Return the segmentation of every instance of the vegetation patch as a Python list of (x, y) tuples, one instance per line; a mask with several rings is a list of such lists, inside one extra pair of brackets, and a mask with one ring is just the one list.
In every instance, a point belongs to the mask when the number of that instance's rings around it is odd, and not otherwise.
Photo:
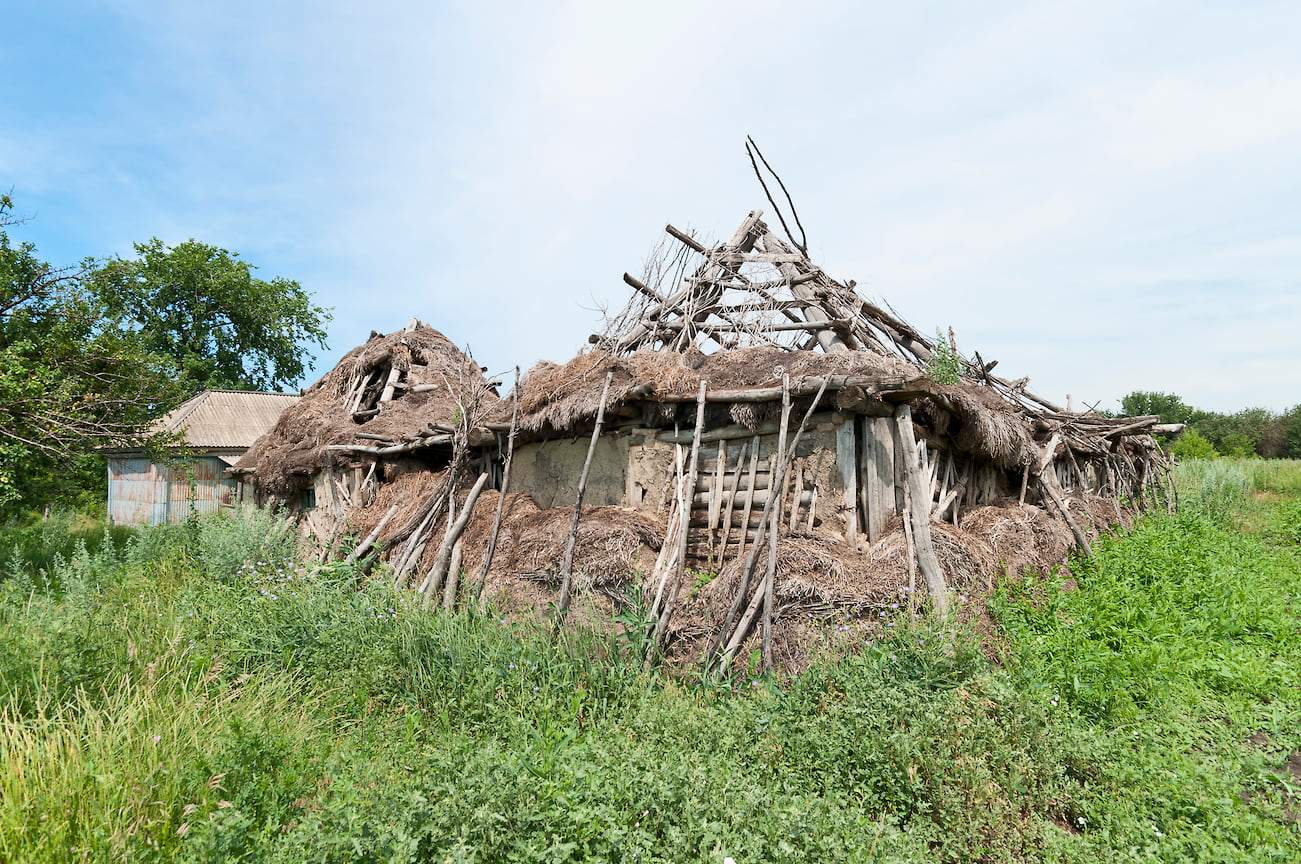
[[(860, 636), (859, 648), (781, 681), (747, 675), (702, 682), (643, 672), (627, 639), (581, 631), (559, 638), (484, 610), (441, 614), (410, 608), (408, 596), (359, 579), (354, 567), (306, 567), (277, 545), (277, 523), (265, 515), (136, 532), (132, 537), (24, 558), (37, 539), (11, 557), (0, 591), (0, 859), (10, 861), (150, 860), (171, 861), (879, 861), (1291, 861), (1301, 854), (1294, 755), (1301, 749), (1301, 633), (1296, 501), (1284, 472), (1263, 480), (1220, 459), (1213, 474), (1183, 475), (1183, 513), (1146, 517), (1128, 534), (1098, 543), (1096, 561), (1074, 560), (1072, 591), (1044, 573), (1001, 585), (990, 605), (1008, 647), (997, 663), (985, 658), (968, 628), (925, 621)], [(1228, 490), (1229, 508), (1208, 489)]]

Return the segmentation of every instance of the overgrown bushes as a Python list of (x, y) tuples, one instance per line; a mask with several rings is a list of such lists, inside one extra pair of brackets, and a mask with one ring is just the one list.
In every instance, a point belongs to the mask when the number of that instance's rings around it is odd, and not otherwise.
[[(1301, 742), (1301, 639), (1298, 635), (1297, 500), (1260, 489), (1301, 483), (1301, 471), (1255, 475), (1256, 466), (1217, 461), (1204, 474), (1182, 474), (1185, 515), (1150, 518), (1126, 537), (1101, 543), (1096, 563), (1074, 562), (1073, 583), (1042, 576), (1005, 587), (994, 607), (1008, 640), (1001, 670), (969, 630), (901, 618), (890, 636), (787, 682), (747, 679), (706, 682), (647, 674), (619, 658), (621, 643), (581, 632), (559, 640), (488, 613), (428, 614), (347, 567), (304, 567), (291, 556), (289, 536), (270, 515), (140, 532), (124, 544), (83, 545), (45, 568), (49, 578), (0, 581), (0, 860), (369, 861), (894, 861), (1293, 860), (1301, 839), (1283, 814), (1290, 794), (1274, 771)], [(1249, 536), (1234, 528), (1254, 506), (1263, 533)]]

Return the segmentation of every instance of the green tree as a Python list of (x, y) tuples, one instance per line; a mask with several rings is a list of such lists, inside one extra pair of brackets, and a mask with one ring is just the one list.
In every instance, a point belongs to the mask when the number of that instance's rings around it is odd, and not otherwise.
[(89, 485), (102, 486), (102, 460), (92, 458), (96, 447), (122, 445), (137, 439), (147, 428), (150, 419), (175, 404), (180, 394), (171, 362), (147, 351), (135, 332), (123, 327), (87, 287), (84, 268), (58, 269), (39, 259), (31, 243), (12, 244), (5, 228), (15, 225), (8, 196), (0, 196), (0, 512), (66, 498)]
[(276, 277), (268, 281), (253, 277), (253, 266), (227, 250), (190, 240), (169, 248), (156, 238), (134, 246), (139, 258), (110, 260), (92, 275), (99, 300), (139, 335), (148, 351), (173, 359), (192, 392), (205, 388), (275, 390), (296, 384), (312, 366), (312, 357), (302, 350), (307, 343), (325, 348), (326, 327), (332, 313), (312, 303), (309, 294), (295, 281)]
[(1285, 456), (1294, 459), (1301, 459), (1301, 403), (1294, 406), (1282, 415), (1281, 422), (1284, 429), (1285, 443)]
[(1197, 414), (1196, 409), (1186, 403), (1178, 396), (1172, 393), (1141, 391), (1134, 391), (1121, 399), (1123, 416), (1135, 416), (1160, 415), (1162, 423), (1190, 423)]

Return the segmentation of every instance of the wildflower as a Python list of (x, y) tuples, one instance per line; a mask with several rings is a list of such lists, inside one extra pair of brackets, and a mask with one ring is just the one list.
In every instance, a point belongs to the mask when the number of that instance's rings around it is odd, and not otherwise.
[(161, 738), (161, 736), (159, 735), (155, 735), (153, 740), (156, 743), (160, 742)]

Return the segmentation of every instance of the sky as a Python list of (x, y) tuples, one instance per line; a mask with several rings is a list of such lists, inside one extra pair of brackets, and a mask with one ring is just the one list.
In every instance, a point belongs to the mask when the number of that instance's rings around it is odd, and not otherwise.
[(1114, 409), (1131, 390), (1170, 391), (1203, 410), (1284, 409), (1301, 402), (1301, 11), (1297, 2), (765, 2), (332, 2), (12, 1), (0, 32), (0, 186), (29, 221), (8, 231), (54, 264), (132, 253), (132, 244), (155, 236), (172, 245), (191, 238), (236, 251), (265, 277), (293, 278), (334, 313), (327, 351), (319, 352), (309, 384), (373, 331), (392, 332), (414, 316), (438, 328), (495, 373), (570, 359), (627, 299), (622, 272), (638, 273), (668, 223), (723, 240), (752, 208), (769, 209), (743, 149), (751, 134), (793, 193), (815, 262), (874, 301), (885, 300), (923, 333), (952, 326), (964, 354), (975, 350), (1052, 401)]

